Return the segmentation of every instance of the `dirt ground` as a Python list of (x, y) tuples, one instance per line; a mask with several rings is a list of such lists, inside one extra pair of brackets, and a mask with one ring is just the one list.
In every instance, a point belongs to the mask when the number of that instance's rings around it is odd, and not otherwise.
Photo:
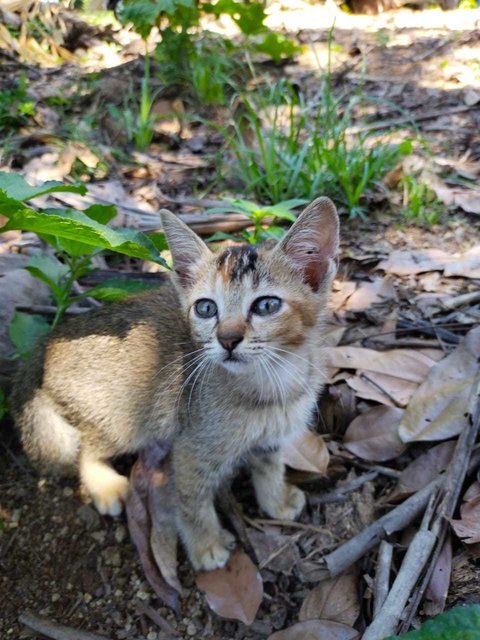
[[(89, 504), (84, 504), (75, 480), (38, 477), (24, 457), (11, 424), (4, 419), (0, 433), (0, 638), (41, 637), (24, 630), (17, 617), (26, 610), (79, 629), (90, 630), (113, 640), (166, 640), (174, 637), (219, 640), (262, 639), (296, 621), (300, 606), (308, 591), (317, 584), (316, 572), (318, 553), (346, 539), (374, 519), (381, 497), (392, 483), (383, 477), (350, 494), (346, 503), (310, 508), (302, 517), (303, 529), (281, 529), (283, 535), (296, 536), (286, 563), (261, 569), (266, 594), (253, 626), (219, 619), (206, 605), (184, 560), (179, 573), (185, 592), (179, 619), (158, 601), (146, 581), (124, 520), (101, 517)], [(417, 126), (436, 154), (456, 166), (480, 162), (480, 11), (446, 13), (402, 10), (374, 17), (337, 16), (335, 40), (339, 47), (334, 62), (336, 84), (354, 90), (361, 83), (369, 96), (383, 99), (373, 122), (402, 118), (402, 108), (418, 116)], [(360, 274), (372, 274), (378, 260), (396, 249), (440, 248), (451, 253), (465, 251), (479, 243), (480, 219), (477, 214), (459, 211), (448, 216), (443, 225), (425, 228), (410, 226), (391, 207), (380, 211), (373, 222), (344, 222), (340, 280)], [(272, 8), (270, 26), (282, 25), (302, 42), (314, 45), (294, 64), (288, 65), (282, 72), (315, 90), (315, 55), (325, 62), (329, 10), (294, 2)], [(155, 194), (145, 192), (145, 174), (119, 171), (120, 178), (141, 205), (157, 207), (178, 197), (192, 195), (183, 171), (173, 177), (164, 171), (165, 184), (158, 182)], [(458, 543), (455, 554), (448, 604), (480, 602), (478, 561)], [(378, 333), (393, 306), (354, 321), (344, 339), (353, 340), (374, 325)], [(409, 311), (410, 299), (419, 292), (419, 279), (406, 278), (394, 281), (399, 298), (392, 304)], [(341, 465), (330, 478), (310, 487), (317, 491), (329, 489), (353, 470)], [(248, 486), (241, 481), (237, 496), (252, 518), (258, 517)], [(450, 280), (449, 290), (459, 294), (475, 290), (479, 280)]]

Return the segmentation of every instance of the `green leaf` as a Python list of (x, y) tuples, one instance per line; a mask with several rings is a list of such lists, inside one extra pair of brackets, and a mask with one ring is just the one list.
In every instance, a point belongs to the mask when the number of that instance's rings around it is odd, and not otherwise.
[(104, 282), (88, 290), (84, 295), (103, 301), (112, 301), (121, 300), (131, 295), (138, 294), (158, 287), (158, 284), (147, 283), (125, 278), (116, 278)]
[(191, 9), (195, 9), (195, 0), (132, 0), (127, 2), (122, 10), (121, 18), (123, 23), (132, 23), (135, 30), (143, 38), (147, 38), (154, 26), (156, 26), (159, 19), (162, 14), (172, 16), (182, 7)]
[(3, 190), (9, 198), (15, 199), (21, 201), (26, 201), (38, 196), (54, 192), (70, 192), (77, 193), (81, 195), (85, 195), (88, 189), (83, 185), (67, 185), (58, 181), (47, 181), (41, 185), (35, 186), (28, 184), (22, 176), (16, 173), (0, 172), (0, 190)]
[(276, 63), (285, 58), (292, 58), (297, 53), (301, 51), (301, 47), (292, 40), (279, 33), (269, 32), (262, 40), (262, 41), (256, 44), (256, 49), (260, 52), (270, 56)]
[[(471, 605), (464, 607), (457, 607), (426, 622), (422, 626), (419, 630), (412, 631), (401, 636), (401, 640), (480, 640), (480, 605)], [(400, 636), (390, 636), (384, 640), (397, 640)]]
[(57, 301), (62, 295), (61, 282), (69, 272), (69, 270), (67, 266), (60, 263), (49, 256), (45, 255), (35, 255), (30, 260), (28, 266), (25, 267), (33, 276), (39, 279), (49, 286), (52, 290), (55, 298)]
[(129, 229), (112, 229), (101, 224), (92, 219), (82, 212), (71, 209), (48, 209), (38, 212), (8, 197), (0, 190), (0, 212), (9, 219), (8, 223), (0, 229), (0, 232), (17, 229), (55, 236), (69, 240), (78, 241), (90, 246), (107, 249), (133, 257), (154, 261), (162, 264), (166, 264), (153, 243), (145, 234)]
[(117, 208), (113, 205), (102, 205), (96, 204), (91, 206), (84, 210), (84, 212), (87, 216), (93, 220), (102, 224), (106, 224), (112, 220), (117, 214)]
[(165, 251), (169, 249), (165, 234), (160, 232), (152, 232), (148, 234), (148, 237), (152, 243), (153, 243), (159, 253), (160, 252)]
[(50, 330), (50, 326), (46, 320), (41, 316), (18, 312), (16, 312), (11, 320), (8, 328), (9, 336), (17, 351), (18, 355), (22, 358), (27, 357), (40, 339), (43, 336)]

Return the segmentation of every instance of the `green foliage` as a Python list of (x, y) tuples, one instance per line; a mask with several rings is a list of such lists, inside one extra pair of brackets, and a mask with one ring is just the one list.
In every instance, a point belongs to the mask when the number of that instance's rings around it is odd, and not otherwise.
[(402, 179), (404, 208), (403, 213), (406, 219), (412, 220), (420, 224), (428, 224), (426, 225), (436, 224), (441, 221), (443, 207), (433, 191), (426, 185), (422, 183), (412, 176), (406, 176)]
[[(418, 630), (412, 631), (402, 636), (402, 640), (479, 640), (480, 636), (480, 605), (472, 605), (464, 607), (457, 607), (428, 621)], [(387, 640), (397, 640), (400, 636), (390, 636)]]
[[(105, 249), (133, 257), (154, 261), (167, 266), (160, 253), (166, 246), (163, 234), (155, 234), (151, 237), (130, 229), (112, 229), (107, 225), (116, 214), (115, 206), (92, 205), (83, 211), (64, 208), (36, 210), (27, 206), (24, 202), (36, 196), (58, 191), (72, 191), (84, 195), (86, 191), (84, 186), (63, 185), (58, 182), (49, 182), (33, 188), (19, 175), (0, 172), (0, 213), (8, 218), (7, 224), (1, 228), (0, 232), (15, 229), (35, 232), (55, 249), (59, 259), (46, 255), (33, 256), (26, 268), (31, 274), (49, 286), (56, 305), (56, 313), (51, 326), (56, 325), (70, 306), (87, 295), (102, 300), (116, 300), (145, 289), (145, 285), (119, 279), (104, 283), (81, 295), (72, 295), (73, 286), (77, 279), (86, 274), (92, 269), (92, 257)], [(49, 326), (43, 318), (16, 313), (10, 328), (11, 339), (22, 357), (30, 352), (32, 344)]]
[(110, 302), (124, 299), (130, 295), (137, 294), (150, 290), (157, 285), (131, 280), (124, 278), (116, 278), (114, 279), (108, 280), (103, 283), (91, 288), (83, 295), (102, 301), (108, 301)]
[[(296, 218), (292, 210), (308, 202), (302, 199), (294, 199), (281, 202), (271, 206), (261, 206), (256, 203), (241, 199), (224, 198), (229, 205), (212, 208), (207, 211), (208, 214), (232, 212), (240, 213), (248, 217), (251, 221), (254, 227), (253, 231), (245, 230), (242, 233), (243, 240), (251, 244), (257, 244), (270, 238), (280, 238), (284, 233), (284, 228), (276, 224), (278, 220), (286, 220), (292, 223)], [(213, 235), (209, 240), (212, 241), (230, 238), (235, 238), (230, 234), (218, 233)], [(268, 225), (266, 219), (270, 219)]]
[(388, 144), (374, 143), (368, 134), (359, 132), (351, 135), (352, 113), (361, 101), (361, 96), (352, 96), (345, 107), (332, 93), (329, 72), (324, 79), (320, 104), (307, 105), (302, 94), (298, 94), (292, 86), (284, 80), (277, 82), (267, 93), (243, 97), (244, 113), (234, 123), (234, 133), (230, 145), (237, 162), (237, 166), (247, 192), (254, 193), (259, 200), (274, 202), (299, 196), (310, 199), (319, 194), (326, 194), (344, 203), (352, 217), (364, 214), (363, 197), (387, 171), (397, 163), (401, 156), (411, 152), (411, 142), (407, 140), (401, 144)]
[(9, 325), (9, 337), (16, 348), (17, 356), (23, 358), (27, 357), (31, 352), (39, 340), (50, 330), (50, 326), (46, 320), (41, 316), (37, 315), (31, 315), (26, 313), (16, 312)]
[(27, 122), (28, 118), (35, 115), (35, 103), (28, 97), (26, 89), (26, 79), (24, 75), (20, 75), (16, 87), (9, 89), (3, 89), (0, 93), (0, 132), (10, 129), (15, 129)]

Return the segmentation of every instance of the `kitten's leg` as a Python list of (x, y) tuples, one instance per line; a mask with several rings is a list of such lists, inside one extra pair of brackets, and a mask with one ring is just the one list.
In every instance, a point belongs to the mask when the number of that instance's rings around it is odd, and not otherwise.
[(124, 476), (119, 474), (107, 463), (87, 451), (81, 451), (80, 455), (79, 466), (80, 475), (82, 483), (93, 499), (95, 506), (102, 515), (118, 516), (122, 511), (128, 489), (128, 479)]
[(177, 500), (177, 526), (191, 562), (195, 570), (212, 570), (223, 567), (226, 563), (232, 550), (235, 546), (235, 537), (221, 526), (214, 504), (215, 493), (224, 475), (219, 473), (219, 465), (215, 465), (212, 460), (199, 460), (198, 452), (194, 458), (191, 451), (179, 447), (174, 450), (175, 481)]
[(252, 456), (251, 470), (253, 483), (258, 503), (261, 509), (268, 515), (273, 518), (294, 520), (299, 516), (305, 505), (306, 500), (303, 491), (285, 481), (285, 467), (282, 461), (281, 452), (277, 450)]

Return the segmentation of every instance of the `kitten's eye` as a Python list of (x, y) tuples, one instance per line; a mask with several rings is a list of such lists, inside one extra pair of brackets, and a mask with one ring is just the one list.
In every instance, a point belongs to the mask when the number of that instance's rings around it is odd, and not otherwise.
[(261, 297), (254, 301), (251, 307), (251, 311), (256, 314), (260, 316), (265, 316), (270, 315), (276, 312), (281, 308), (282, 302), (280, 298), (274, 297), (267, 297)]
[(200, 299), (194, 303), (194, 308), (197, 315), (202, 318), (211, 318), (217, 315), (217, 307), (216, 303), (212, 300), (208, 299)]

